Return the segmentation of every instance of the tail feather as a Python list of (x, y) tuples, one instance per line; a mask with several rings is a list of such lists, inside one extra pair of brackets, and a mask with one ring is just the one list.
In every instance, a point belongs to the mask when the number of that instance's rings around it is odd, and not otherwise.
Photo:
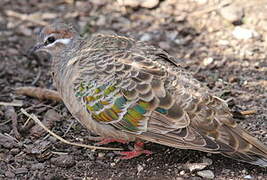
[(226, 152), (222, 154), (237, 160), (246, 162), (263, 167), (267, 167), (267, 146), (262, 143), (257, 139), (251, 136), (246, 130), (242, 129), (239, 127), (235, 127), (235, 128), (231, 130), (237, 138), (241, 140), (239, 146), (237, 147), (235, 152), (229, 152), (231, 153)]

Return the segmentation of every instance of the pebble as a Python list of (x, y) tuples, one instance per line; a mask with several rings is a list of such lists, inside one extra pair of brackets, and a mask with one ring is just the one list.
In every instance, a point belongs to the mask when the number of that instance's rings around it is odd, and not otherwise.
[(201, 4), (205, 4), (209, 1), (207, 0), (194, 0), (196, 3)]
[(203, 60), (203, 65), (206, 66), (210, 65), (214, 60), (212, 57), (208, 57)]
[(110, 166), (113, 167), (117, 164), (115, 163), (111, 163)]
[(152, 39), (152, 36), (150, 34), (146, 33), (142, 35), (140, 39), (140, 41), (148, 41)]
[(89, 153), (88, 156), (90, 160), (94, 161), (96, 158), (94, 153)]
[(9, 55), (18, 55), (19, 53), (19, 51), (18, 50), (13, 48), (9, 48), (7, 51)]
[(166, 50), (170, 49), (170, 47), (169, 43), (162, 41), (163, 42), (159, 42), (159, 47)]
[(141, 0), (141, 5), (140, 3), (141, 7), (148, 8), (152, 8), (156, 7), (159, 3), (159, 0)]
[(31, 167), (32, 171), (33, 170), (45, 169), (43, 168), (45, 167), (43, 163), (35, 163), (37, 164), (33, 164)]
[(185, 168), (190, 170), (191, 172), (197, 170), (201, 170), (208, 166), (210, 164), (208, 163), (204, 162), (206, 163), (191, 163), (185, 164)]
[(51, 161), (51, 163), (59, 167), (69, 168), (75, 165), (75, 161), (73, 157), (69, 155), (62, 155), (55, 158), (52, 158)]
[(211, 165), (213, 163), (212, 159), (205, 157), (203, 157), (202, 162), (204, 163), (208, 163), (206, 164)]
[(15, 177), (15, 173), (14, 173), (10, 171), (6, 171), (5, 174), (6, 177), (10, 178), (14, 178)]
[(10, 153), (13, 155), (15, 155), (19, 153), (20, 151), (20, 149), (18, 148), (14, 148), (10, 150)]
[(240, 79), (237, 77), (233, 75), (231, 75), (228, 77), (228, 81), (231, 83), (238, 82)]
[(97, 26), (104, 26), (106, 23), (106, 16), (102, 15), (101, 14), (98, 18), (97, 22), (96, 23)]
[(15, 174), (24, 174), (28, 172), (28, 169), (26, 168), (21, 167), (23, 168), (18, 168), (14, 170)]
[(204, 170), (202, 171), (198, 171), (197, 174), (198, 175), (204, 178), (210, 179), (214, 179), (215, 175), (214, 174), (211, 170)]
[(244, 179), (252, 179), (254, 178), (250, 175), (246, 175), (245, 177), (244, 175)]
[(258, 35), (258, 33), (253, 30), (248, 29), (240, 27), (235, 27), (235, 28), (232, 33), (232, 34), (235, 38), (240, 39), (246, 40), (249, 39)]
[(137, 174), (139, 174), (142, 170), (143, 172), (144, 167), (142, 165), (138, 164), (137, 167)]
[(166, 36), (169, 40), (174, 41), (176, 38), (178, 34), (178, 32), (176, 31), (168, 31), (170, 32), (166, 32)]
[(118, 0), (119, 4), (122, 6), (127, 6), (135, 8), (139, 6), (146, 8), (152, 8), (156, 7), (159, 3), (159, 0)]
[(20, 26), (18, 30), (19, 32), (20, 33), (25, 36), (32, 36), (33, 33), (32, 30), (24, 26)]
[(237, 5), (232, 4), (221, 8), (220, 11), (221, 16), (228, 21), (232, 23), (239, 22), (241, 22), (243, 17), (244, 17), (244, 10), (241, 6), (237, 6)]
[(105, 155), (105, 153), (100, 153), (102, 152), (98, 153), (98, 158), (103, 158)]

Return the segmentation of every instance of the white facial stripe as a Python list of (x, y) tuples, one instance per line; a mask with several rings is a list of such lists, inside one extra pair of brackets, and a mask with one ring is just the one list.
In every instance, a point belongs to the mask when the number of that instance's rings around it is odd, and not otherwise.
[(45, 47), (50, 47), (55, 45), (55, 44), (59, 42), (60, 43), (67, 45), (71, 40), (72, 39), (57, 39), (56, 41), (51, 44), (50, 44)]

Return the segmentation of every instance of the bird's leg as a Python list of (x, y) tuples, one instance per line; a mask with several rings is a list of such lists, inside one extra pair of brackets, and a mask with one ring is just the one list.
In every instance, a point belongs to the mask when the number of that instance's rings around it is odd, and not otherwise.
[(153, 153), (152, 152), (148, 150), (144, 150), (144, 143), (140, 141), (136, 141), (134, 146), (134, 150), (132, 151), (119, 152), (120, 156), (121, 155), (123, 156), (119, 158), (124, 159), (131, 159), (139, 156), (143, 154), (149, 155)]
[[(139, 156), (143, 154), (149, 155), (153, 153), (152, 152), (148, 150), (144, 150), (144, 142), (137, 140), (134, 145), (134, 149), (131, 151), (124, 151), (117, 153), (123, 156), (119, 157), (122, 159), (131, 159)], [(101, 142), (97, 142), (96, 145), (101, 145), (108, 144), (112, 142), (118, 142), (124, 144), (128, 143), (128, 141), (122, 139), (108, 138), (103, 138), (99, 137), (96, 139), (100, 141)]]
[(99, 145), (103, 145), (108, 144), (112, 142), (118, 142), (124, 144), (129, 143), (127, 141), (122, 139), (108, 138), (104, 138), (100, 140), (101, 141), (94, 144)]

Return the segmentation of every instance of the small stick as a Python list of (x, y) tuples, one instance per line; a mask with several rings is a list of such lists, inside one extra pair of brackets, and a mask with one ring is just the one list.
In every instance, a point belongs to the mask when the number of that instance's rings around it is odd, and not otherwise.
[(60, 141), (67, 144), (76, 146), (83, 147), (95, 150), (97, 149), (106, 150), (123, 150), (120, 148), (115, 148), (101, 147), (93, 146), (82, 144), (70, 142), (57, 135), (44, 126), (40, 120), (33, 114), (30, 114), (26, 112), (23, 108), (21, 108), (21, 112), (32, 119), (39, 125), (46, 130), (49, 134), (53, 136)]
[(35, 85), (39, 79), (41, 75), (41, 70), (40, 68), (36, 77), (31, 84), (31, 85)]
[(225, 1), (227, 2), (223, 2), (217, 5), (211, 6), (201, 10), (195, 11), (190, 14), (190, 16), (200, 16), (200, 15), (208, 13), (216, 10), (221, 8), (226, 5), (230, 3), (229, 1)]
[(1, 105), (6, 106), (15, 106), (20, 107), (24, 104), (21, 103), (11, 102), (0, 102), (0, 107)]
[(24, 95), (37, 98), (41, 100), (48, 99), (48, 100), (52, 100), (57, 102), (61, 102), (62, 100), (57, 91), (46, 89), (34, 87), (20, 87), (15, 89), (15, 93), (20, 95)]
[(258, 112), (255, 110), (248, 110), (244, 111), (241, 111), (240, 114), (245, 115), (249, 115), (256, 114)]

